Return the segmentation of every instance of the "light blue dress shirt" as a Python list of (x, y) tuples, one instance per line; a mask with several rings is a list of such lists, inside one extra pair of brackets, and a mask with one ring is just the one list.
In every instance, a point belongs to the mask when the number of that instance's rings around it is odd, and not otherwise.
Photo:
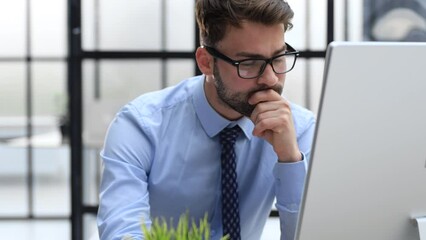
[(136, 239), (143, 239), (141, 231), (141, 220), (150, 225), (150, 219), (161, 216), (167, 219), (173, 218), (175, 224), (181, 214), (189, 212), (190, 219), (202, 219), (207, 212), (211, 228), (211, 236), (213, 240), (222, 237), (221, 206), (220, 155), (221, 149), (218, 133), (227, 126), (238, 124), (243, 131), (236, 143), (237, 178), (239, 186), (241, 229), (242, 240), (259, 240), (268, 217), (275, 197), (280, 216), (281, 232), (281, 239), (293, 240), (304, 183), (314, 130), (315, 120), (313, 113), (295, 104), (291, 106), (299, 147), (306, 160), (295, 163), (277, 163), (277, 156), (268, 142), (252, 135), (253, 123), (245, 117), (233, 122), (222, 117), (208, 103), (203, 88), (204, 76), (197, 76), (183, 81), (178, 85), (155, 92), (144, 94), (123, 107), (110, 125), (101, 156), (103, 160), (103, 172), (100, 190), (100, 202), (98, 216), (99, 235), (102, 240), (110, 240), (121, 239), (125, 236), (132, 236)]

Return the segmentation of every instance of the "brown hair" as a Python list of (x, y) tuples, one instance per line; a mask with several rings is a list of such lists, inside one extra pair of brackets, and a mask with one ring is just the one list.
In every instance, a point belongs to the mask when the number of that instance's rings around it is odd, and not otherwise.
[(213, 46), (222, 39), (228, 26), (240, 27), (241, 22), (244, 20), (270, 25), (283, 23), (285, 31), (292, 28), (291, 20), (294, 14), (288, 3), (282, 0), (196, 0), (196, 17), (200, 33), (200, 39), (201, 43), (209, 46)]

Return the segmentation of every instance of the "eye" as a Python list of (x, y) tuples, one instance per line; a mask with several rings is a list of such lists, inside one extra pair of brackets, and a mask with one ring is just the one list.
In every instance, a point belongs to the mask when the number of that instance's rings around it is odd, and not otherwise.
[(240, 67), (246, 68), (257, 69), (262, 67), (265, 62), (264, 60), (254, 59), (248, 59), (240, 62)]
[(240, 66), (248, 67), (253, 66), (255, 66), (256, 65), (258, 61), (254, 60), (245, 60), (240, 62)]
[(285, 62), (285, 56), (281, 56), (279, 57), (278, 57), (274, 59), (273, 58), (273, 62), (278, 64), (279, 63)]

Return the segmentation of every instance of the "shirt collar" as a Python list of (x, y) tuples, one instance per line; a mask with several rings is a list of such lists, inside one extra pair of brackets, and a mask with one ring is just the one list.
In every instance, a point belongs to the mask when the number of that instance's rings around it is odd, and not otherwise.
[(243, 117), (235, 121), (230, 121), (223, 117), (214, 110), (208, 102), (205, 94), (204, 87), (205, 76), (201, 75), (198, 79), (198, 83), (196, 86), (193, 102), (195, 109), (197, 115), (200, 121), (203, 128), (209, 137), (214, 137), (226, 127), (231, 126), (239, 125), (242, 130), (247, 138), (250, 139), (252, 138), (252, 133), (254, 126), (251, 120), (247, 117)]

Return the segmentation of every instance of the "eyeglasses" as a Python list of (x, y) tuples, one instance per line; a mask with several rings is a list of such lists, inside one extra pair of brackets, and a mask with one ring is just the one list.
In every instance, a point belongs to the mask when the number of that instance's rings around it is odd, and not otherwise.
[(299, 51), (297, 51), (292, 47), (286, 43), (287, 50), (282, 54), (273, 57), (268, 59), (259, 58), (255, 58), (245, 59), (238, 61), (232, 59), (223, 54), (214, 48), (207, 46), (203, 46), (207, 51), (210, 54), (214, 57), (221, 59), (230, 64), (236, 67), (239, 77), (246, 79), (251, 79), (256, 78), (262, 75), (268, 63), (272, 66), (273, 71), (277, 74), (283, 74), (291, 71), (294, 67), (296, 60), (299, 55)]

